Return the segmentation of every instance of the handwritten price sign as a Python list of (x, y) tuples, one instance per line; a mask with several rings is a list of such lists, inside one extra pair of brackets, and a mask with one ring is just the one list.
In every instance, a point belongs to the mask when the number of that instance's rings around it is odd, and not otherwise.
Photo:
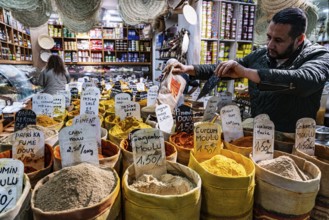
[(24, 168), (24, 164), (21, 161), (13, 159), (9, 159), (5, 158), (7, 159), (1, 159), (0, 162), (0, 180), (1, 184), (0, 189), (0, 213), (3, 213), (15, 206), (22, 193), (23, 183)]
[[(89, 90), (93, 88), (89, 88), (87, 91), (83, 91), (82, 94), (80, 109), (80, 114), (87, 114), (98, 115), (99, 97), (99, 91), (97, 91)], [(96, 87), (95, 89), (97, 89)]]
[(243, 131), (241, 117), (240, 110), (238, 106), (234, 105), (227, 105), (220, 110), (220, 114), (222, 119), (222, 125), (224, 136), (224, 140), (227, 142), (238, 139), (238, 138), (243, 137)]
[(115, 113), (118, 117), (120, 115), (120, 111), (121, 111), (120, 105), (124, 103), (124, 102), (131, 101), (131, 96), (127, 93), (120, 93), (115, 95)]
[(176, 132), (185, 132), (189, 133), (193, 132), (194, 127), (193, 118), (193, 114), (192, 109), (188, 106), (184, 105), (180, 105), (176, 110), (176, 129), (175, 127)]
[(197, 160), (200, 161), (206, 160), (216, 155), (220, 152), (221, 146), (221, 130), (219, 125), (214, 123), (207, 122), (203, 122), (196, 125), (195, 124), (194, 133), (194, 154)]
[(54, 108), (53, 103), (53, 96), (49, 94), (43, 93), (41, 94), (37, 94), (33, 96), (32, 103), (32, 109), (36, 114), (37, 115), (46, 115), (50, 117), (53, 117)]
[(66, 167), (75, 165), (83, 162), (87, 162), (92, 164), (99, 165), (98, 153), (98, 149), (95, 128), (88, 124), (79, 124), (77, 125), (73, 125), (69, 127), (66, 127), (61, 130), (59, 134), (59, 142), (62, 161), (62, 167)]
[(165, 157), (166, 159), (165, 153), (164, 138), (162, 132), (158, 129), (148, 128), (150, 129), (144, 129), (136, 131), (131, 137), (133, 154), (133, 158), (135, 166), (136, 178), (144, 174), (151, 174), (158, 177), (167, 172), (166, 168)]
[(316, 123), (314, 119), (310, 118), (302, 118), (297, 121), (296, 126), (296, 130), (295, 147), (305, 153), (309, 155), (314, 156), (315, 146), (315, 135)]
[(275, 128), (273, 122), (269, 120), (264, 119), (264, 120), (257, 121), (254, 125), (253, 140), (253, 158), (256, 162), (262, 160), (273, 159), (274, 149), (274, 136)]
[(205, 105), (205, 110), (204, 115), (202, 121), (209, 121), (213, 119), (217, 110), (217, 106), (219, 101), (219, 97), (213, 96), (208, 96), (210, 97), (207, 101), (206, 98), (208, 97), (205, 97), (205, 101), (203, 102), (207, 102), (206, 107)]

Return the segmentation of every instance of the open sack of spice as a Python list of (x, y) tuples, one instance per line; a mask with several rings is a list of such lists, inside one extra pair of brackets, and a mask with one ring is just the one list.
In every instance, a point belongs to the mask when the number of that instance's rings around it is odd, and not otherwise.
[[(181, 76), (172, 74), (172, 68), (169, 73), (167, 73), (164, 75), (160, 84), (159, 93), (157, 99), (157, 103), (160, 104), (168, 104), (173, 112), (174, 112), (174, 108), (184, 102), (183, 92), (185, 88), (186, 84), (186, 83), (185, 79)], [(169, 65), (173, 63), (178, 62), (176, 59), (172, 59), (168, 60), (167, 65)]]

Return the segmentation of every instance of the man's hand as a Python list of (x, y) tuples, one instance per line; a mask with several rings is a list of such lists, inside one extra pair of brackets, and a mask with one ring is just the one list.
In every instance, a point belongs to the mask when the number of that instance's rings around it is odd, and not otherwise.
[(233, 60), (228, 60), (230, 61), (225, 61), (220, 63), (216, 68), (214, 72), (214, 74), (218, 76), (219, 77), (241, 78), (247, 78), (252, 81), (259, 84), (260, 80), (257, 70), (246, 68), (237, 62)]
[(230, 61), (224, 61), (220, 63), (219, 64), (216, 68), (214, 72), (214, 74), (218, 76), (219, 77), (224, 77), (237, 78), (241, 78), (245, 77), (245, 68), (233, 60), (228, 60)]
[(183, 64), (179, 62), (175, 62), (175, 63), (170, 64), (166, 66), (162, 72), (166, 74), (170, 72), (172, 68), (172, 74), (181, 74), (186, 73), (192, 76), (196, 75), (195, 74), (194, 67), (191, 65), (183, 65)]

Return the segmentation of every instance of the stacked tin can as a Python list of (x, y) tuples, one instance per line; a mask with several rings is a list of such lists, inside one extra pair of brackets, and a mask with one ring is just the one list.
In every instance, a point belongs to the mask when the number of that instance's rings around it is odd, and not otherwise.
[(253, 39), (254, 22), (255, 14), (255, 6), (253, 5), (243, 5), (245, 6), (241, 7), (240, 13), (242, 13), (242, 25), (241, 36), (241, 40), (247, 40), (252, 41)]
[(221, 7), (221, 17), (220, 34), (220, 38), (223, 39), (235, 39), (236, 37), (236, 30), (237, 22), (236, 18), (233, 18), (234, 11), (234, 7), (233, 4), (222, 2)]

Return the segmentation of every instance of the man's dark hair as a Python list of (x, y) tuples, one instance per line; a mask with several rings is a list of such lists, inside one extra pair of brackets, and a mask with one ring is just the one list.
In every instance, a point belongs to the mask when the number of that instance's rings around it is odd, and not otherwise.
[(276, 24), (290, 24), (291, 26), (291, 30), (289, 34), (293, 39), (295, 39), (302, 34), (306, 32), (307, 22), (307, 18), (303, 10), (302, 10), (298, 8), (286, 8), (278, 12), (273, 16), (272, 21)]

